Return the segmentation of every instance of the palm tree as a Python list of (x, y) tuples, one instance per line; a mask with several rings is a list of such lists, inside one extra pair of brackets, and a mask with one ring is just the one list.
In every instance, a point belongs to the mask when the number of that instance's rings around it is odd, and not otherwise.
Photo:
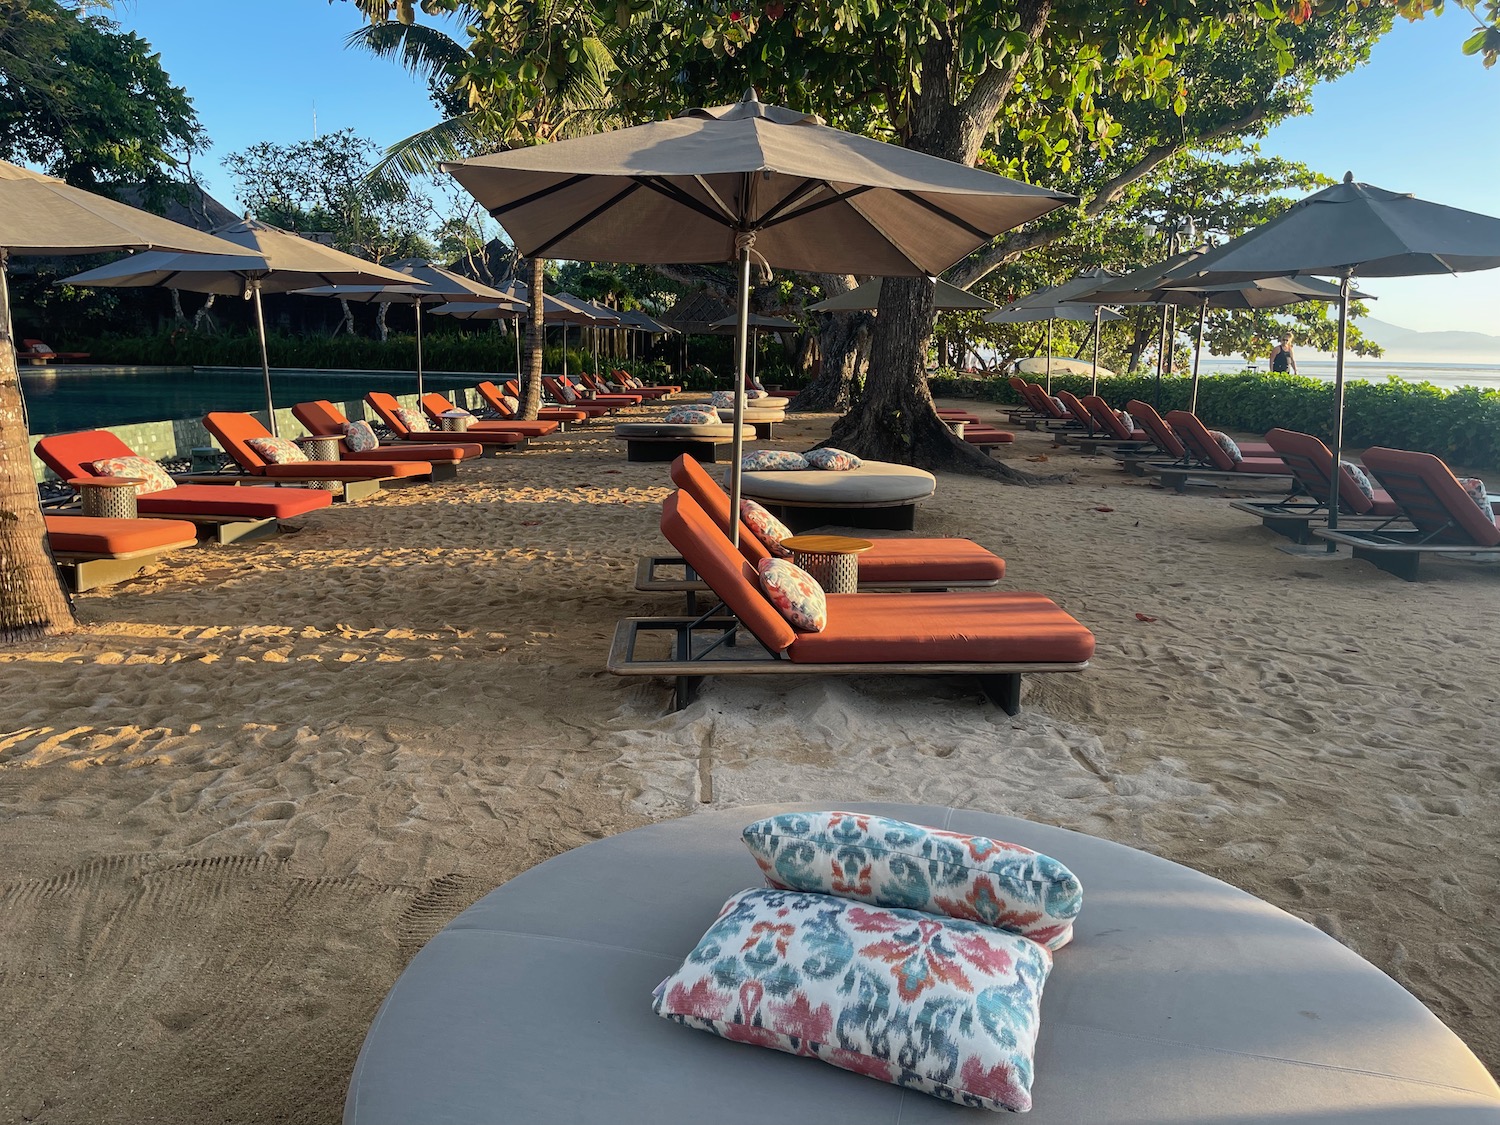
[[(514, 54), (535, 54), (549, 38), (549, 28), (559, 22), (587, 21), (593, 34), (581, 36), (582, 47), (570, 57), (558, 56), (548, 68), (547, 94), (503, 115), (492, 108), (491, 99), (471, 97), (476, 81), (470, 70), (489, 73), (469, 49), (438, 28), (416, 23), (409, 0), (357, 0), (371, 22), (348, 37), (345, 44), (397, 62), (427, 81), (435, 104), (447, 115), (432, 127), (392, 145), (370, 174), (372, 178), (403, 181), (438, 171), (441, 162), (517, 146), (538, 144), (597, 129), (609, 113), (609, 80), (617, 67), (595, 9), (565, 0), (546, 0), (528, 11), (529, 19), (515, 26)], [(543, 303), (546, 260), (539, 257), (530, 260), (531, 309), (527, 321), (528, 370), (524, 382), (523, 418), (535, 420), (540, 412), (544, 338)], [(483, 19), (476, 4), (459, 3), (454, 16), (471, 24)], [(487, 93), (494, 93), (495, 80), (487, 77)]]

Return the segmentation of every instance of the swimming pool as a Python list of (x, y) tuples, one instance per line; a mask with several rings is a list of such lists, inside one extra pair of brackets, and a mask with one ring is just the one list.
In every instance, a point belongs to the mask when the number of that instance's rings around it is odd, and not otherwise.
[[(99, 427), (181, 419), (200, 419), (211, 410), (264, 410), (263, 376), (257, 368), (137, 368), (58, 370), (32, 372), (22, 368), (21, 384), (28, 410), (29, 430), (38, 435)], [(325, 398), (336, 402), (356, 400), (376, 389), (396, 394), (415, 394), (417, 380), (413, 372), (381, 371), (328, 371), (272, 369), (272, 393), (279, 410), (303, 401)], [(501, 377), (487, 372), (426, 372), (424, 385), (429, 391), (474, 386), (478, 381)]]

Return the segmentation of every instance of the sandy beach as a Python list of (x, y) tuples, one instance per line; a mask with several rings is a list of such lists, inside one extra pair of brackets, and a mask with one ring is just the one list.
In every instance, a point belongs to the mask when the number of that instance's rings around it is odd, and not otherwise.
[[(636, 558), (665, 549), (656, 522), (669, 487), (666, 464), (630, 464), (604, 425), (467, 467), (456, 482), (415, 487), (316, 513), (266, 544), (182, 551), (145, 578), (77, 598), (83, 629), (66, 638), (0, 652), (0, 1122), (334, 1123), (364, 1030), (399, 970), (432, 933), (493, 886), (560, 851), (654, 820), (754, 802), (893, 799), (961, 805), (1030, 818), (1114, 839), (1208, 872), (1300, 916), (1357, 950), (1420, 997), (1494, 1070), (1500, 1066), (1500, 756), (1500, 566), (1425, 562), (1426, 581), (1409, 585), (1350, 558), (1297, 559), (1274, 549), (1281, 541), (1212, 490), (1177, 496), (1028, 432), (1003, 457), (1028, 470), (1073, 473), (1072, 482), (1028, 489), (946, 474), (919, 518), (919, 535), (967, 535), (1007, 558), (1006, 589), (1045, 591), (1098, 635), (1097, 659), (1084, 674), (1028, 677), (1021, 715), (1009, 719), (965, 680), (839, 679), (710, 682), (692, 708), (670, 714), (667, 684), (614, 678), (602, 669), (617, 619), (677, 610), (678, 600), (631, 590)], [(769, 446), (803, 450), (827, 435), (831, 416), (792, 420)]]

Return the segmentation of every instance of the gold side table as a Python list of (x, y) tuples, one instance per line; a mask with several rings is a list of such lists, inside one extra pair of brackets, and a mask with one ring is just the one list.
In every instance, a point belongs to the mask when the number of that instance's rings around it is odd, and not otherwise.
[[(335, 462), (340, 460), (342, 448), (345, 438), (341, 435), (314, 435), (296, 439), (298, 445), (310, 460), (316, 462)], [(308, 487), (326, 491), (335, 492), (342, 486), (335, 480), (310, 481)]]
[(793, 552), (793, 563), (811, 575), (827, 593), (855, 593), (858, 586), (858, 558), (860, 554), (873, 549), (874, 543), (868, 540), (834, 535), (800, 535), (781, 540), (781, 545)]

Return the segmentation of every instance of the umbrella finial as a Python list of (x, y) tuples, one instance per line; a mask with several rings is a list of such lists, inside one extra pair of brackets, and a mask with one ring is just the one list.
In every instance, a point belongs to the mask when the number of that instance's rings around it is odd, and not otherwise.
[(760, 100), (756, 90), (753, 86), (747, 88), (741, 99), (742, 103), (758, 103)]
[(1346, 171), (1342, 181), (1347, 184), (1353, 183), (1354, 179), (1352, 171)]

